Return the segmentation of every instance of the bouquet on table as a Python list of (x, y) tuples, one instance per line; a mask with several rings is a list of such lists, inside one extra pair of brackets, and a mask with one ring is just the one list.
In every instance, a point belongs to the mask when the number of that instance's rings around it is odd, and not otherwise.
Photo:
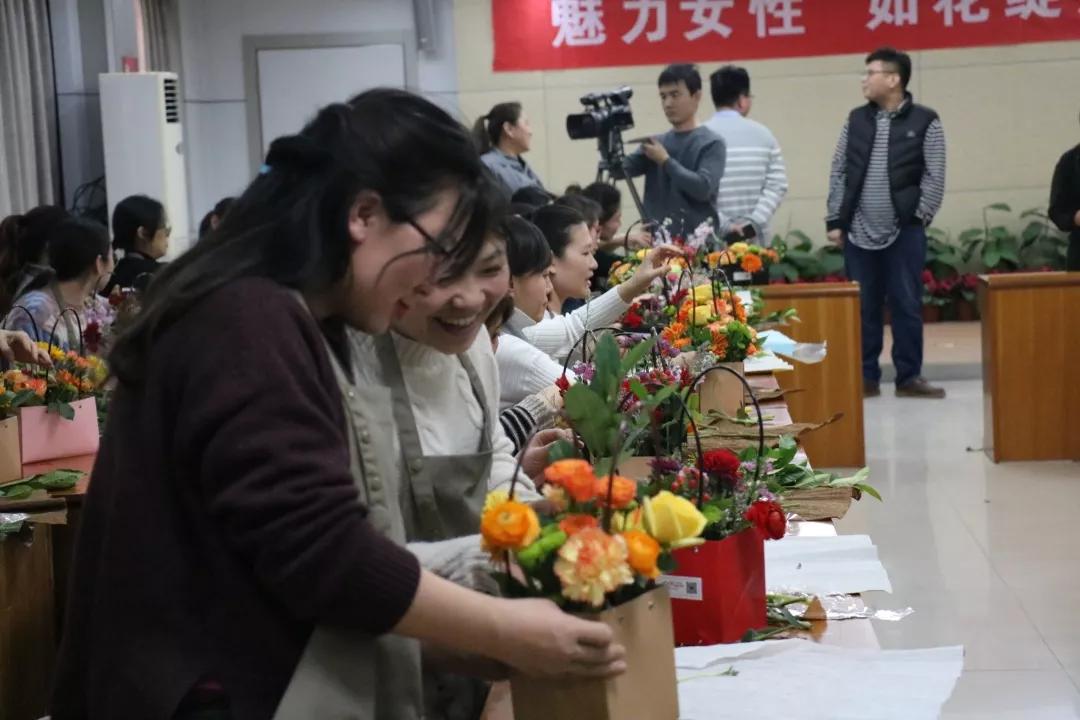
[[(481, 519), (481, 538), (497, 565), (505, 565), (507, 572), (496, 575), (506, 595), (550, 598), (569, 611), (589, 614), (610, 625), (628, 653), (628, 673), (611, 680), (578, 681), (513, 679), (511, 686), (517, 719), (561, 718), (678, 717), (670, 601), (656, 578), (672, 568), (672, 553), (700, 542), (706, 519), (689, 500), (669, 492), (646, 495), (636, 481), (619, 474), (618, 466), (646, 431), (653, 411), (674, 389), (649, 395), (639, 373), (627, 378), (655, 346), (652, 340), (639, 343), (621, 355), (613, 336), (601, 337), (588, 371), (579, 374), (580, 382), (564, 390), (565, 413), (580, 443), (559, 443), (552, 452), (552, 463), (544, 470), (546, 516), (513, 498), (513, 493), (490, 495)], [(632, 386), (646, 397), (630, 394)]]
[(28, 463), (55, 458), (86, 454), (97, 450), (99, 436), (98, 427), (97, 396), (103, 392), (108, 375), (105, 364), (96, 356), (83, 356), (74, 351), (65, 351), (45, 343), (38, 344), (49, 352), (54, 366), (46, 370), (19, 365), (0, 376), (5, 404), (18, 412), (21, 462)]
[(680, 350), (708, 351), (717, 362), (740, 362), (757, 353), (757, 332), (748, 323), (748, 312), (737, 294), (716, 287), (716, 282), (696, 287), (682, 299), (672, 323), (661, 333), (661, 337)]
[(735, 283), (761, 285), (768, 283), (768, 270), (771, 265), (780, 261), (781, 257), (776, 250), (744, 242), (737, 242), (730, 245), (727, 249), (710, 253), (707, 257), (707, 264), (710, 269), (722, 268)]

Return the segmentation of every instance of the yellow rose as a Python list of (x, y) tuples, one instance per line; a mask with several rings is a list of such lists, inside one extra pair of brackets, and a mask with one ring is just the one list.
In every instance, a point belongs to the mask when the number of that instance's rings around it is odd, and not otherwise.
[(708, 303), (704, 304), (699, 304), (694, 307), (690, 315), (689, 324), (699, 326), (708, 323), (714, 315), (713, 307)]
[(713, 296), (712, 286), (707, 284), (705, 285), (700, 285), (695, 287), (693, 291), (693, 298), (696, 304), (701, 304), (712, 300)]
[(662, 491), (655, 496), (644, 500), (643, 507), (644, 523), (647, 531), (661, 544), (673, 549), (701, 544), (705, 541), (700, 536), (706, 526), (707, 520), (691, 501), (683, 497), (677, 496), (668, 491)]
[(729, 249), (737, 254), (741, 255), (749, 250), (749, 244), (745, 242), (737, 242), (729, 246)]

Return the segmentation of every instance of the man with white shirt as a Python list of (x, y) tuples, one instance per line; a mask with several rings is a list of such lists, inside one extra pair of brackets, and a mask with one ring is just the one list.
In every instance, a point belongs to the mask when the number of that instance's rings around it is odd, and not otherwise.
[(730, 242), (755, 238), (761, 245), (769, 242), (769, 224), (787, 191), (788, 182), (779, 144), (767, 126), (748, 118), (752, 105), (749, 73), (743, 68), (729, 65), (721, 68), (710, 76), (712, 98), (717, 111), (705, 125), (724, 140), (727, 151), (725, 171), (719, 185), (717, 208), (719, 223), (718, 234)]

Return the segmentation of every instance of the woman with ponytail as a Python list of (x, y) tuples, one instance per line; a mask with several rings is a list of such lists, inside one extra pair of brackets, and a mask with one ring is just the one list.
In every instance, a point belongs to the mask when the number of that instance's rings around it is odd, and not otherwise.
[(544, 189), (541, 180), (521, 156), (530, 150), (533, 131), (528, 118), (518, 101), (496, 104), (488, 113), (477, 120), (473, 129), (473, 135), (483, 162), (497, 177), (508, 198), (522, 188), (532, 186)]
[(41, 205), (30, 210), (25, 214), (9, 216), (0, 223), (0, 313), (7, 313), (16, 299), (26, 292), (46, 285), (53, 274), (46, 255), (47, 237), (54, 227), (71, 216), (68, 211), (59, 206)]

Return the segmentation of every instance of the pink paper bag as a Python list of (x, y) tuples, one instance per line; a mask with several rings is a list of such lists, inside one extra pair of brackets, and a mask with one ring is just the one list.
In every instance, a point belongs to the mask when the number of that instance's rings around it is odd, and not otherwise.
[(67, 420), (56, 413), (50, 413), (45, 406), (19, 408), (22, 462), (26, 464), (48, 460), (85, 455), (96, 452), (99, 446), (99, 436), (96, 400), (91, 397), (70, 403), (76, 414), (73, 419)]

